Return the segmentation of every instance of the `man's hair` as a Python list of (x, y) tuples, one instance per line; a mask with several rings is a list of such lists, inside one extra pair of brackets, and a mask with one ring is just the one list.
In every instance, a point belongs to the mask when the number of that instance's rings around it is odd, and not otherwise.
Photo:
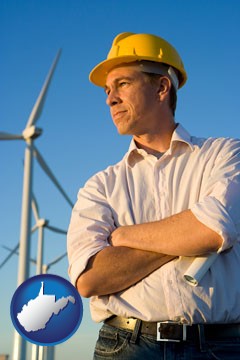
[[(177, 93), (172, 83), (170, 90), (169, 104), (170, 108), (172, 111), (173, 116), (175, 116), (175, 114), (177, 103)], [(151, 73), (144, 72), (145, 75), (149, 78), (151, 82), (154, 82), (160, 78), (164, 76), (162, 75)]]

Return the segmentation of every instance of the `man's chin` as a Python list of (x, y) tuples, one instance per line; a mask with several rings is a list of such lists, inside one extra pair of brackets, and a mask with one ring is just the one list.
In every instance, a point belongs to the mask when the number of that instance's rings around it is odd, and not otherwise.
[(118, 133), (121, 135), (134, 135), (132, 129), (130, 129), (130, 128), (126, 126), (121, 126), (119, 123), (119, 126), (116, 126), (117, 128)]

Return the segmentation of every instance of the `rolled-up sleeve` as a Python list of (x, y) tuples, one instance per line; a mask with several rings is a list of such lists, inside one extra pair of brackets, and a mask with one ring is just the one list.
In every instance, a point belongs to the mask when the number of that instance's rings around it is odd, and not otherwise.
[(83, 188), (79, 190), (77, 201), (73, 209), (67, 236), (67, 244), (69, 263), (69, 268), (68, 270), (71, 281), (75, 286), (78, 278), (86, 267), (89, 259), (94, 255), (109, 245), (108, 242), (108, 237), (114, 229), (114, 222), (111, 209), (105, 198), (103, 182), (99, 174), (97, 174), (88, 181)]
[(204, 192), (199, 201), (192, 206), (191, 210), (197, 218), (201, 222), (219, 234), (223, 238), (222, 246), (217, 250), (220, 252), (232, 247), (236, 241), (240, 241), (240, 141), (227, 140), (222, 149), (216, 158), (211, 174), (204, 187)]

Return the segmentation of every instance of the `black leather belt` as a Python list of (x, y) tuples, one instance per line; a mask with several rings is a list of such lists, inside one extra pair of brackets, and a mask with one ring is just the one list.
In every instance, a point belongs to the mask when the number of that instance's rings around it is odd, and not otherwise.
[[(198, 339), (200, 331), (204, 333), (205, 340), (215, 340), (220, 339), (235, 338), (240, 337), (240, 324), (199, 324), (188, 325), (172, 322), (148, 322), (142, 321), (139, 330), (139, 334), (152, 335), (157, 339), (161, 341), (193, 341)], [(111, 326), (122, 329), (130, 331), (134, 331), (136, 324), (138, 320), (134, 318), (126, 318), (117, 316), (113, 316), (110, 318), (105, 320), (104, 323)]]

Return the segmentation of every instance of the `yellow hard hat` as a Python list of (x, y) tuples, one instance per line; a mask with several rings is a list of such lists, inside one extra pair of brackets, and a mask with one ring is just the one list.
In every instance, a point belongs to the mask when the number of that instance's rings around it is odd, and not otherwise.
[(121, 64), (144, 60), (166, 64), (178, 70), (177, 72), (179, 83), (179, 88), (183, 86), (188, 78), (182, 61), (179, 55), (173, 46), (165, 40), (157, 36), (149, 34), (137, 34), (129, 32), (125, 32), (116, 36), (106, 60), (98, 64), (90, 73), (89, 77), (90, 81), (96, 85), (103, 87), (105, 87), (106, 77), (110, 70)]

